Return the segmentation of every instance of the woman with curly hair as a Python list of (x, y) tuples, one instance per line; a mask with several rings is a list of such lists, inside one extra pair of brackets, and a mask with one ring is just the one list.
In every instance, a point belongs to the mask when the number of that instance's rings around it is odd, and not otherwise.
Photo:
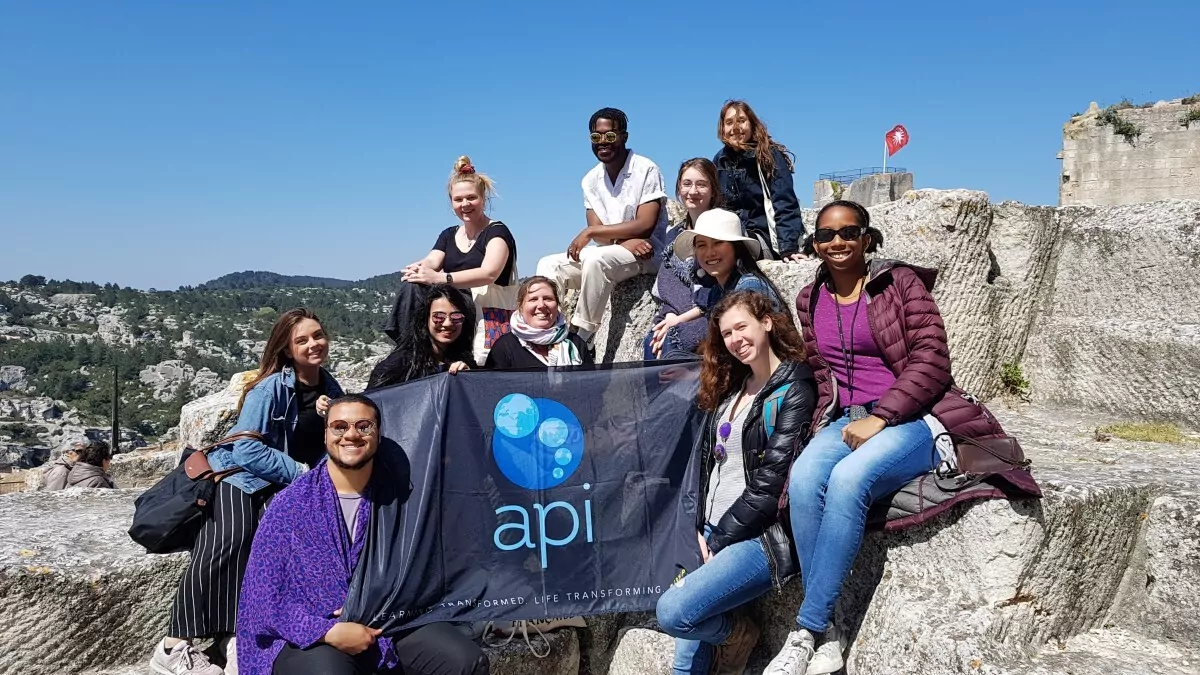
[(701, 468), (696, 525), (702, 565), (677, 581), (658, 599), (657, 616), (662, 630), (676, 638), (675, 674), (741, 673), (759, 636), (759, 629), (747, 616), (733, 611), (774, 588), (780, 588), (799, 572), (799, 565), (778, 505), (786, 487), (789, 468), (805, 442), (816, 399), (814, 378), (805, 361), (804, 345), (789, 316), (759, 292), (741, 291), (727, 295), (714, 307), (704, 345), (698, 403), (707, 414), (699, 442)]
[(373, 369), (368, 381), (367, 391), (403, 383), (445, 371), (455, 374), (468, 369), (472, 356), (472, 334), (466, 327), (474, 325), (475, 308), (469, 298), (450, 285), (438, 283), (425, 290), (411, 320), (411, 330), (399, 336), (397, 347)]
[(805, 231), (792, 177), (794, 166), (792, 153), (782, 144), (771, 137), (766, 126), (745, 101), (729, 100), (722, 107), (718, 123), (718, 137), (725, 146), (713, 157), (719, 173), (721, 190), (727, 209), (738, 213), (747, 234), (757, 238), (762, 244), (762, 259), (795, 260), (801, 257), (799, 246)]

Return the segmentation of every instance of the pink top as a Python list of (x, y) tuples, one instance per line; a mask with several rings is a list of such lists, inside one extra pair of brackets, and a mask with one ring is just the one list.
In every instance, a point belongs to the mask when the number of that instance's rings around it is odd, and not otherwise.
[[(822, 287), (819, 293), (814, 318), (814, 328), (820, 356), (828, 363), (838, 384), (838, 402), (839, 406), (862, 405), (879, 400), (894, 383), (896, 378), (884, 360), (870, 328), (865, 294), (861, 294), (856, 302), (840, 306), (843, 334), (839, 339), (838, 314), (839, 308), (828, 288)], [(853, 365), (853, 391), (848, 390), (849, 368), (842, 351), (843, 337), (846, 353)]]

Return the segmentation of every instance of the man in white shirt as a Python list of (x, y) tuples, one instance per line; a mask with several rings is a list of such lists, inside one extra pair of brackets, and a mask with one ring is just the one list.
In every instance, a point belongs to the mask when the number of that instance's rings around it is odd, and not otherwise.
[(667, 223), (666, 194), (662, 174), (654, 162), (626, 148), (628, 121), (623, 111), (605, 107), (594, 114), (589, 123), (591, 148), (599, 162), (582, 180), (587, 225), (571, 242), (566, 252), (547, 256), (538, 261), (537, 274), (557, 281), (561, 288), (579, 288), (580, 296), (571, 321), (573, 330), (590, 345), (606, 309), (613, 285), (639, 274), (655, 272), (665, 243)]

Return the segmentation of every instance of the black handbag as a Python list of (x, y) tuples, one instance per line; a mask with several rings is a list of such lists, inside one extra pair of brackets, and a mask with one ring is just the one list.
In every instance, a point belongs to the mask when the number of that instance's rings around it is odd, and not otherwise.
[(233, 434), (199, 450), (188, 446), (183, 452), (180, 463), (173, 471), (136, 498), (133, 522), (127, 534), (150, 553), (170, 553), (190, 550), (204, 522), (211, 516), (213, 499), (217, 484), (226, 477), (244, 471), (240, 466), (220, 472), (213, 471), (207, 460), (207, 454), (217, 447), (242, 438), (251, 438), (267, 443), (267, 438), (258, 432), (246, 431)]

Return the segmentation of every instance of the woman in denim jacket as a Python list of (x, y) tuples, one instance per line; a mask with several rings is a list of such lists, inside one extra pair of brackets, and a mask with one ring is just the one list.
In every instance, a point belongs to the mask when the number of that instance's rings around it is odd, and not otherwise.
[(219, 482), (214, 498), (213, 517), (203, 525), (193, 549), (190, 563), (177, 591), (171, 617), (170, 635), (157, 646), (150, 665), (154, 671), (166, 675), (192, 674), (217, 675), (223, 672), (192, 644), (194, 639), (213, 637), (222, 646), (230, 672), (236, 672), (236, 649), (233, 638), (240, 587), (254, 534), (269, 497), (301, 475), (301, 464), (312, 467), (325, 457), (323, 416), (331, 401), (344, 393), (335, 378), (321, 366), (328, 354), (329, 341), (315, 313), (300, 307), (284, 313), (275, 324), (266, 345), (257, 375), (244, 389), (234, 432), (255, 431), (267, 437), (268, 443), (244, 438), (211, 451), (208, 458), (213, 470), (243, 469)]
[[(758, 239), (762, 245), (762, 259), (795, 260), (802, 257), (799, 250), (805, 231), (792, 177), (794, 166), (792, 155), (784, 145), (771, 138), (765, 125), (744, 101), (730, 99), (722, 107), (718, 124), (718, 137), (724, 145), (713, 160), (717, 167), (726, 208), (739, 214), (746, 234)], [(764, 183), (773, 207), (773, 220), (768, 214), (764, 197)]]

